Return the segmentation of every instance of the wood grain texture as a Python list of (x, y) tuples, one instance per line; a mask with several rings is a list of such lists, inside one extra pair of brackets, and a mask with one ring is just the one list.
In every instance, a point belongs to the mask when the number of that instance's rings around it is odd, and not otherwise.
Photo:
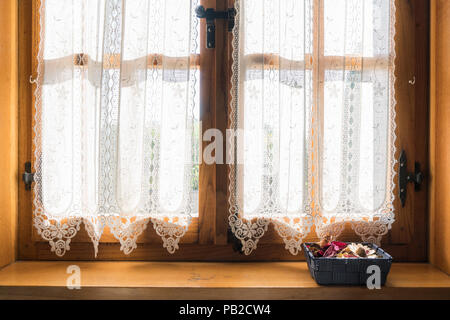
[[(215, 93), (216, 89), (215, 72), (215, 49), (206, 49), (206, 23), (205, 19), (200, 19), (200, 101), (200, 117), (202, 128), (202, 138), (207, 129), (212, 129), (216, 127), (216, 106)], [(199, 244), (210, 244), (214, 243), (215, 235), (215, 214), (217, 206), (216, 199), (216, 164), (206, 164), (202, 156), (202, 160), (200, 165), (199, 180)], [(201, 0), (200, 4), (207, 8), (215, 8), (215, 0)], [(202, 155), (206, 147), (211, 143), (202, 139), (201, 148)]]
[(450, 154), (449, 150), (450, 132), (450, 90), (450, 69), (447, 64), (450, 57), (450, 44), (448, 40), (450, 36), (450, 2), (442, 0), (432, 1), (432, 16), (431, 51), (431, 91), (430, 99), (431, 109), (430, 142), (431, 150), (430, 157), (432, 165), (430, 169), (431, 176), (430, 209), (430, 223), (431, 227), (430, 240), (430, 261), (436, 266), (450, 275)]
[[(232, 37), (232, 33), (227, 31), (228, 24), (225, 19), (216, 20), (216, 37), (215, 60), (215, 99), (216, 115), (215, 124), (216, 128), (222, 132), (222, 136), (226, 138), (226, 132), (228, 121), (228, 117), (227, 108), (231, 82), (231, 69), (230, 58), (231, 54), (228, 49)], [(214, 243), (217, 245), (225, 245), (228, 240), (228, 218), (229, 214), (228, 197), (228, 168), (226, 162), (226, 156), (227, 152), (225, 138), (221, 146), (224, 151), (222, 163), (216, 164), (216, 200), (215, 223), (215, 234)], [(226, 0), (216, 1), (216, 10), (221, 11), (226, 11), (229, 6)]]
[(17, 131), (18, 123), (18, 98), (17, 94), (18, 86), (18, 73), (17, 66), (18, 48), (17, 29), (18, 25), (17, 8), (17, 0), (2, 0), (0, 3), (0, 76), (0, 149), (2, 153), (0, 161), (0, 268), (14, 261), (16, 257), (17, 228), (17, 190), (19, 177), (18, 170), (17, 147), (18, 149), (18, 135)]
[(430, 263), (435, 263), (435, 252), (434, 248), (435, 246), (434, 242), (435, 236), (435, 216), (436, 212), (435, 207), (435, 194), (436, 188), (434, 176), (435, 172), (435, 161), (436, 157), (435, 150), (436, 132), (435, 128), (436, 124), (436, 76), (436, 39), (435, 35), (436, 31), (436, 0), (431, 0), (430, 5), (430, 100), (429, 123), (429, 169), (428, 192), (429, 231), (428, 254)]
[[(259, 261), (305, 261), (304, 255), (301, 251), (298, 255), (292, 255), (285, 248), (285, 244), (271, 243), (260, 243), (256, 251), (250, 255), (245, 255), (239, 252), (233, 250), (232, 244), (222, 245), (217, 245), (181, 244), (180, 249), (173, 254), (169, 254), (165, 248), (160, 244), (147, 243), (141, 244), (129, 255), (125, 255), (120, 249), (120, 244), (116, 243), (100, 243), (98, 256), (94, 257), (94, 251), (92, 243), (71, 243), (70, 250), (62, 257), (58, 257), (51, 251), (48, 242), (32, 242), (29, 247), (34, 251), (32, 255), (23, 260), (68, 261), (72, 260), (87, 261), (182, 261), (207, 261), (211, 262), (230, 261), (242, 262)], [(408, 261), (407, 245), (388, 245), (381, 246), (394, 257), (395, 261)]]
[[(30, 76), (35, 76), (33, 58), (33, 50), (36, 37), (33, 34), (33, 24), (36, 23), (34, 13), (36, 2), (35, 0), (22, 0), (18, 2), (19, 26), (19, 65), (18, 63), (19, 71), (19, 136), (18, 159), (21, 169), (25, 162), (32, 160), (32, 120), (33, 114), (32, 110), (33, 100), (33, 87), (28, 80)], [(18, 224), (19, 241), (18, 246), (19, 247), (18, 258), (35, 257), (36, 253), (32, 238), (32, 192), (26, 191), (23, 183), (19, 183), (18, 188), (19, 207)]]
[[(386, 285), (380, 290), (369, 290), (364, 287), (329, 287), (317, 285), (310, 275), (306, 263), (290, 262), (266, 263), (188, 263), (136, 262), (18, 262), (0, 271), (0, 299), (15, 299), (19, 298), (36, 299), (54, 298), (59, 299), (233, 299), (241, 300), (252, 299), (450, 299), (450, 278), (440, 271), (428, 264), (393, 264)], [(81, 290), (68, 290), (66, 286), (67, 276), (67, 266), (77, 264), (81, 272)]]
[(429, 170), (428, 153), (429, 105), (429, 39), (430, 19), (429, 15), (430, 9), (428, 0), (416, 0), (414, 20), (415, 48), (415, 76), (416, 80), (415, 87), (415, 115), (414, 138), (415, 154), (414, 161), (420, 163), (422, 172), (425, 172), (425, 180), (422, 184), (420, 191), (415, 191), (413, 209), (414, 213), (412, 237), (408, 247), (411, 254), (411, 261), (428, 261), (428, 233), (429, 229), (428, 222), (428, 174)]
[[(408, 158), (408, 171), (414, 171), (414, 162), (419, 162), (426, 179), (417, 193), (412, 185), (408, 186), (407, 193), (407, 199), (405, 207), (401, 206), (399, 198), (394, 201), (395, 213), (395, 222), (385, 241), (391, 245), (406, 245), (404, 255), (407, 261), (427, 261), (427, 240), (428, 228), (427, 195), (428, 149), (428, 83), (429, 77), (428, 73), (429, 21), (429, 2), (425, 0), (408, 1), (396, 0), (396, 30), (395, 91), (397, 102), (396, 110), (397, 134), (396, 146), (398, 151), (396, 157), (398, 158), (401, 150), (405, 150)], [(398, 195), (398, 183), (394, 192)], [(415, 79), (414, 86), (408, 82)]]

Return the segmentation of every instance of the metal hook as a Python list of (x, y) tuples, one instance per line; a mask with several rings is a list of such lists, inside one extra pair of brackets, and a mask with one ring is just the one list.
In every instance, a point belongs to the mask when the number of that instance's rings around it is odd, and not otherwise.
[(416, 81), (415, 76), (413, 76), (413, 80), (409, 80), (409, 82), (408, 80), (409, 84), (414, 85)]
[(33, 77), (34, 76), (30, 75), (29, 80), (30, 84), (36, 84), (37, 83), (37, 79), (33, 79)]

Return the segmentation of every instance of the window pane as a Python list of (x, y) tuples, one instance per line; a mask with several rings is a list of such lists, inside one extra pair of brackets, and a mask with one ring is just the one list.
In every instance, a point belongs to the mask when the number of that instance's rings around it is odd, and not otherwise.
[(389, 1), (359, 0), (324, 0), (324, 56), (360, 55), (367, 57), (372, 57), (380, 55), (387, 55), (388, 51), (389, 37), (388, 38), (389, 15), (384, 14), (389, 11)]

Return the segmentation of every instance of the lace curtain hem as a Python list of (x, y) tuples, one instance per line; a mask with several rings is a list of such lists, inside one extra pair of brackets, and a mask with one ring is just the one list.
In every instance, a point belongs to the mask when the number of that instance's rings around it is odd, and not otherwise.
[(189, 221), (185, 221), (184, 225), (174, 223), (168, 219), (144, 218), (140, 219), (115, 216), (105, 216), (84, 218), (78, 217), (73, 217), (57, 219), (49, 219), (46, 215), (36, 214), (33, 219), (34, 225), (40, 235), (44, 240), (48, 241), (52, 251), (59, 257), (64, 256), (66, 252), (70, 250), (70, 244), (72, 240), (80, 230), (81, 224), (84, 223), (85, 229), (89, 236), (93, 244), (95, 257), (97, 257), (100, 240), (105, 227), (108, 227), (113, 235), (120, 243), (120, 250), (127, 255), (137, 248), (137, 239), (146, 229), (149, 222), (151, 221), (156, 232), (161, 238), (163, 242), (163, 246), (169, 253), (173, 254), (179, 247), (179, 241), (185, 234), (188, 228)]

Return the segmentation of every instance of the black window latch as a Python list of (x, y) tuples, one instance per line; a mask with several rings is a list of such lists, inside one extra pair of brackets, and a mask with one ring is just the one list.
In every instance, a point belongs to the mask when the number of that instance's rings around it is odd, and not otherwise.
[(25, 171), (22, 175), (22, 180), (24, 181), (26, 190), (31, 190), (31, 185), (34, 181), (34, 173), (31, 172), (31, 162), (26, 162), (25, 165)]
[(421, 170), (420, 163), (415, 162), (414, 172), (407, 172), (407, 164), (406, 151), (402, 150), (399, 160), (399, 197), (401, 201), (402, 207), (404, 207), (406, 202), (407, 192), (407, 187), (408, 183), (414, 183), (414, 191), (420, 191), (420, 187), (424, 179), (423, 174)]
[(234, 29), (236, 11), (233, 7), (225, 11), (217, 11), (213, 8), (209, 8), (205, 9), (202, 5), (197, 6), (195, 11), (197, 18), (206, 18), (206, 46), (208, 49), (215, 48), (215, 19), (226, 19), (228, 23), (228, 31), (230, 32)]

